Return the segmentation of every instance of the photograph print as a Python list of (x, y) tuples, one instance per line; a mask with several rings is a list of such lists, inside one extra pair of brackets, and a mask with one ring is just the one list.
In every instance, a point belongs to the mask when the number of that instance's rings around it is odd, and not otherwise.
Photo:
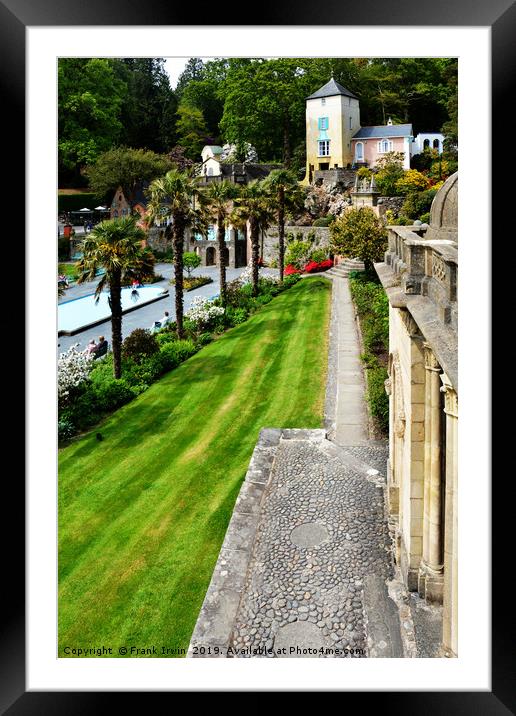
[(58, 63), (57, 311), (58, 435), (58, 658), (458, 658), (458, 232), (458, 60), (453, 57), (232, 58), (217, 57), (59, 58)]

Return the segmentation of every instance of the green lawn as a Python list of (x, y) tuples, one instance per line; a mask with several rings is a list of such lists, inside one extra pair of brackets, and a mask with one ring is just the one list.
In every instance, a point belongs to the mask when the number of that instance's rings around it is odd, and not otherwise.
[[(63, 647), (112, 646), (115, 656), (119, 646), (187, 648), (253, 448), (262, 427), (294, 427), (313, 428), (322, 427), (331, 285), (328, 279), (311, 276), (277, 297), (249, 320), (213, 342), (80, 439), (59, 452), (59, 656), (64, 656)], [(96, 432), (101, 431), (104, 439), (98, 442)]]

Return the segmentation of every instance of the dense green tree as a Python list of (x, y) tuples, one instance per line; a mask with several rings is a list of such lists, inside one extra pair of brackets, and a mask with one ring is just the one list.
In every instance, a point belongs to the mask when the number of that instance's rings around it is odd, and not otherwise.
[(238, 187), (233, 183), (226, 180), (220, 182), (211, 182), (204, 191), (204, 194), (206, 210), (211, 220), (216, 222), (217, 226), (217, 234), (220, 292), (221, 305), (226, 306), (226, 283), (225, 232), (229, 222), (229, 215), (233, 208), (233, 203), (238, 195)]
[(126, 98), (122, 106), (121, 120), (124, 127), (124, 143), (129, 146), (145, 148), (164, 154), (174, 145), (176, 137), (175, 130), (177, 99), (170, 85), (169, 77), (162, 58), (125, 58), (118, 61), (117, 70), (126, 83), (128, 90)]
[(249, 63), (230, 66), (224, 85), (224, 111), (220, 125), (225, 140), (236, 144), (248, 141), (256, 148), (260, 157), (270, 160), (281, 157), (286, 166), (290, 165), (293, 147), (297, 145), (304, 131), (305, 98), (307, 93), (307, 78), (300, 67), (297, 59), (282, 58), (274, 60), (255, 60)]
[(66, 171), (78, 181), (82, 165), (93, 163), (101, 153), (107, 150), (117, 142), (122, 135), (121, 108), (127, 93), (127, 84), (117, 77), (113, 60), (102, 59), (61, 58), (58, 64), (58, 153), (60, 172)]
[(126, 147), (116, 147), (100, 155), (95, 163), (87, 167), (86, 171), (91, 187), (97, 195), (106, 197), (121, 185), (126, 198), (130, 204), (134, 201), (135, 194), (144, 182), (148, 182), (157, 177), (164, 174), (172, 165), (170, 159), (166, 156), (157, 154), (149, 150), (137, 149)]
[(205, 121), (207, 132), (217, 143), (220, 141), (219, 131), (219, 123), (223, 113), (224, 104), (219, 94), (218, 83), (214, 81), (210, 76), (205, 79), (199, 80), (192, 80), (184, 89), (181, 99), (181, 104), (194, 108), (200, 111)]
[(458, 153), (458, 84), (457, 61), (456, 58), (447, 68), (446, 74), (449, 90), (449, 96), (446, 104), (447, 114), (447, 118), (442, 127), (442, 132), (445, 136), (444, 143), (444, 149), (446, 157), (452, 160), (456, 160)]
[(176, 126), (178, 143), (183, 149), (186, 156), (193, 161), (199, 162), (202, 149), (211, 139), (209, 136), (207, 126), (202, 111), (196, 108), (186, 104), (180, 104), (177, 115), (178, 115)]
[(144, 246), (145, 232), (137, 226), (135, 217), (124, 217), (118, 219), (108, 220), (100, 223), (87, 235), (82, 244), (83, 258), (76, 264), (79, 274), (78, 283), (95, 280), (99, 267), (105, 271), (96, 288), (95, 295), (97, 302), (104, 288), (108, 287), (111, 313), (113, 362), (114, 378), (121, 378), (122, 315), (121, 293), (122, 285), (133, 280), (143, 281), (153, 275), (154, 257), (151, 251)]
[(178, 338), (184, 338), (183, 317), (184, 309), (183, 272), (184, 233), (188, 229), (205, 234), (206, 228), (206, 220), (202, 205), (202, 198), (199, 185), (191, 173), (183, 172), (173, 169), (164, 176), (153, 180), (148, 189), (150, 200), (148, 207), (148, 218), (149, 224), (157, 220), (162, 220), (168, 218), (172, 219), (172, 229), (174, 258), (175, 302), (177, 333)]
[(199, 58), (193, 57), (188, 59), (185, 68), (179, 77), (175, 89), (175, 93), (179, 100), (181, 99), (184, 90), (189, 83), (193, 81), (201, 80), (204, 75), (204, 62)]
[(333, 253), (350, 257), (361, 259), (364, 263), (366, 271), (372, 270), (374, 262), (380, 261), (383, 257), (387, 244), (387, 235), (385, 227), (372, 208), (368, 207), (350, 208), (330, 225), (330, 243)]

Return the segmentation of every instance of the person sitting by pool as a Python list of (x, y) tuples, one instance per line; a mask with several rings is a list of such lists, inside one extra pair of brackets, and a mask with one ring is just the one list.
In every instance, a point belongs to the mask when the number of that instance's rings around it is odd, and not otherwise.
[(156, 331), (164, 327), (168, 324), (170, 323), (169, 311), (165, 311), (163, 316), (159, 321), (155, 321), (152, 327), (151, 326), (151, 331)]
[(99, 341), (95, 348), (93, 352), (94, 357), (97, 358), (101, 357), (107, 353), (108, 347), (108, 342), (103, 336), (99, 336)]
[(93, 353), (97, 349), (97, 345), (94, 339), (91, 339), (88, 344), (84, 352), (89, 355), (89, 354)]

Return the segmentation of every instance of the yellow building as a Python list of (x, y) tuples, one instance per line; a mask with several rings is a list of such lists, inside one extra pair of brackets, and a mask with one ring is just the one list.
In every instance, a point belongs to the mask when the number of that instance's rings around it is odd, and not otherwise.
[(353, 161), (351, 142), (352, 137), (360, 128), (360, 111), (358, 98), (332, 78), (329, 82), (307, 98), (306, 103), (306, 152), (307, 160), (304, 184), (311, 184), (316, 170), (345, 169), (350, 167)]

